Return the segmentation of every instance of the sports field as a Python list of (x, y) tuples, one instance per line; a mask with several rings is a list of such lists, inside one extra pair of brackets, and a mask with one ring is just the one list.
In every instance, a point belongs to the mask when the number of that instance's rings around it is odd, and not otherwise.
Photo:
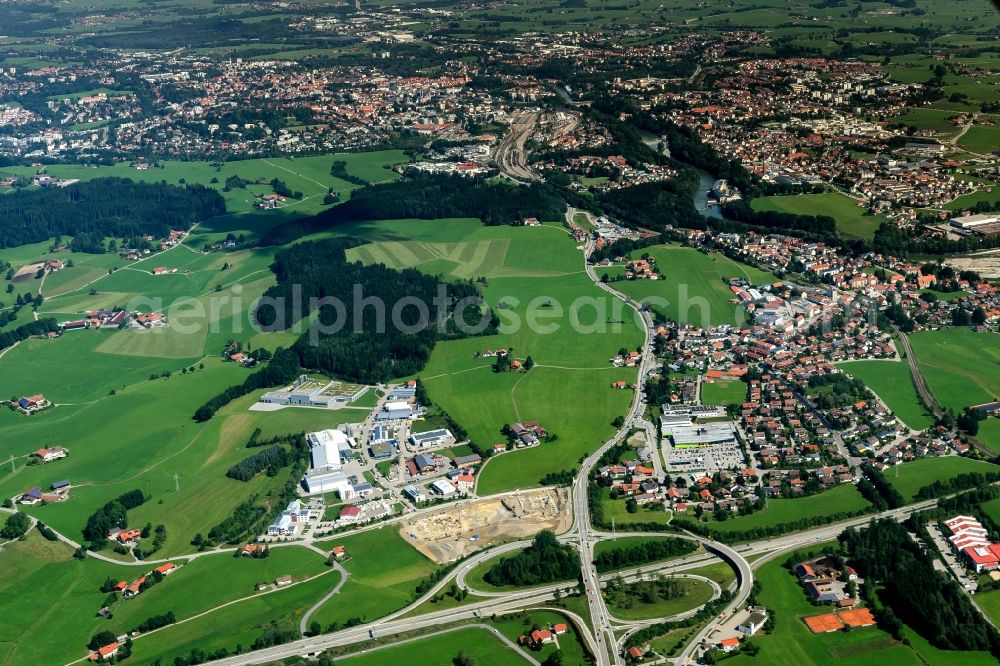
[(949, 456), (938, 458), (927, 458), (896, 466), (884, 472), (887, 481), (902, 494), (907, 501), (913, 501), (916, 494), (920, 489), (936, 481), (947, 481), (962, 473), (977, 473), (1000, 472), (1000, 466), (986, 462), (957, 456)]
[(809, 194), (786, 196), (759, 197), (752, 200), (751, 206), (754, 211), (775, 211), (806, 215), (826, 215), (835, 218), (838, 233), (847, 238), (871, 239), (879, 225), (886, 219), (879, 215), (865, 215), (865, 209), (858, 206), (854, 199), (833, 191), (820, 194)]
[(910, 335), (910, 341), (921, 371), (931, 391), (939, 403), (958, 412), (968, 406), (991, 401), (1000, 396), (1000, 333), (976, 333), (968, 328), (948, 328), (936, 331), (922, 331)]
[(701, 387), (701, 403), (705, 405), (718, 405), (741, 404), (746, 401), (747, 386), (744, 382), (736, 380), (717, 380), (710, 383), (702, 382)]
[[(671, 320), (703, 326), (712, 326), (726, 324), (740, 324), (746, 321), (745, 311), (739, 306), (730, 302), (735, 297), (725, 280), (731, 277), (739, 277), (755, 285), (770, 284), (778, 280), (772, 274), (735, 261), (716, 253), (702, 253), (695, 249), (672, 244), (651, 247), (646, 249), (654, 258), (662, 278), (657, 280), (616, 281), (611, 286), (639, 302), (649, 299), (650, 306)], [(613, 277), (624, 274), (623, 267), (600, 268), (596, 269), (598, 277), (605, 273)]]
[(883, 400), (900, 420), (913, 430), (922, 430), (933, 424), (933, 420), (920, 402), (906, 362), (876, 361), (856, 361), (838, 365), (841, 370), (862, 381)]

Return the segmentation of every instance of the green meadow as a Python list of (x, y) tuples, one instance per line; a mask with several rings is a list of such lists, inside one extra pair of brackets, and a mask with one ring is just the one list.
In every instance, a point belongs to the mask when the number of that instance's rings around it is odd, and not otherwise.
[(913, 501), (918, 491), (936, 481), (947, 481), (962, 473), (977, 473), (1000, 472), (1000, 466), (986, 462), (957, 456), (947, 456), (938, 458), (927, 458), (896, 466), (883, 473), (890, 484), (902, 494), (907, 501)]
[[(703, 253), (694, 249), (671, 244), (651, 247), (644, 250), (652, 256), (660, 273), (660, 280), (615, 281), (611, 286), (641, 303), (648, 298), (651, 307), (671, 320), (702, 326), (746, 323), (745, 310), (730, 301), (735, 298), (726, 281), (729, 277), (739, 277), (755, 285), (770, 284), (777, 280), (772, 274), (735, 261), (716, 253)], [(616, 277), (624, 274), (624, 267), (616, 266), (608, 268), (596, 267), (597, 275)]]
[(610, 613), (615, 617), (625, 620), (641, 620), (667, 617), (698, 608), (708, 602), (713, 596), (712, 587), (703, 581), (678, 579), (682, 594), (667, 600), (657, 599), (649, 604), (641, 600), (635, 584), (625, 584), (621, 594), (609, 595), (606, 591), (604, 595), (608, 603)]
[(477, 666), (508, 666), (525, 664), (525, 659), (492, 634), (479, 627), (459, 628), (440, 636), (434, 636), (384, 648), (367, 650), (365, 654), (337, 660), (346, 666), (376, 666), (403, 661), (413, 666), (438, 666), (449, 663), (461, 652), (472, 658)]
[(833, 217), (836, 221), (837, 230), (843, 237), (854, 238), (871, 239), (879, 225), (886, 220), (882, 215), (865, 215), (866, 209), (858, 206), (854, 200), (837, 192), (832, 191), (821, 194), (761, 197), (753, 199), (751, 206), (755, 211), (774, 211), (805, 215), (825, 215)]
[(371, 621), (402, 608), (415, 599), (417, 585), (439, 568), (402, 539), (396, 527), (387, 526), (381, 529), (369, 530), (355, 535), (339, 536), (322, 542), (322, 547), (344, 545), (351, 558), (343, 565), (350, 575), (341, 591), (318, 609), (312, 617), (326, 630), (335, 623), (341, 625), (352, 619)]
[[(0, 630), (0, 641), (10, 648), (4, 663), (9, 665), (66, 662), (86, 655), (86, 644), (92, 634), (105, 629), (117, 634), (126, 633), (151, 616), (173, 611), (179, 624), (162, 631), (182, 640), (186, 633), (199, 630), (199, 621), (184, 622), (224, 604), (236, 615), (248, 609), (258, 596), (268, 596), (276, 607), (288, 600), (299, 585), (268, 595), (262, 595), (253, 588), (258, 582), (270, 582), (280, 575), (291, 575), (296, 583), (322, 574), (318, 581), (330, 586), (335, 585), (338, 574), (325, 566), (323, 556), (301, 547), (274, 548), (269, 558), (260, 560), (236, 559), (227, 553), (201, 557), (188, 563), (177, 561), (179, 568), (160, 583), (132, 599), (119, 599), (111, 605), (112, 617), (106, 620), (95, 615), (108, 596), (100, 590), (106, 579), (132, 581), (154, 567), (116, 565), (94, 559), (78, 560), (72, 558), (70, 548), (62, 543), (45, 541), (34, 531), (24, 541), (8, 546), (0, 554), (0, 565), (8, 575), (0, 582), (0, 610), (7, 619)], [(136, 640), (135, 655), (141, 659), (152, 653), (147, 648), (161, 632)], [(37, 593), (41, 589), (52, 590), (56, 598)], [(260, 630), (248, 625), (248, 629), (258, 634)]]
[(968, 406), (987, 402), (1000, 397), (1000, 333), (976, 333), (970, 328), (948, 328), (935, 331), (924, 331), (911, 334), (910, 341), (920, 369), (931, 391), (939, 403), (958, 412)]
[(746, 516), (735, 516), (723, 521), (709, 521), (703, 524), (715, 533), (723, 534), (790, 523), (810, 517), (829, 516), (840, 513), (853, 512), (866, 509), (870, 506), (852, 484), (843, 484), (814, 495), (791, 499), (768, 499), (766, 508)]
[(913, 430), (922, 430), (932, 425), (933, 420), (921, 403), (915, 389), (907, 362), (867, 361), (857, 361), (839, 364), (841, 370), (862, 381), (883, 400), (899, 419)]

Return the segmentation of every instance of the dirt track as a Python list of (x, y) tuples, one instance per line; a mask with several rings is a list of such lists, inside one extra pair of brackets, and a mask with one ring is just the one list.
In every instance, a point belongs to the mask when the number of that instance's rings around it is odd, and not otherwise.
[(400, 530), (401, 536), (418, 550), (437, 563), (446, 563), (495, 544), (529, 537), (544, 529), (558, 533), (567, 530), (572, 521), (568, 489), (540, 489), (512, 493), (496, 498), (462, 501), (404, 523)]

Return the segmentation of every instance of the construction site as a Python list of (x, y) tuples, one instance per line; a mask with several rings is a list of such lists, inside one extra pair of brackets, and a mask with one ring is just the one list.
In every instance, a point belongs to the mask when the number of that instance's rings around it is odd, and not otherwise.
[(572, 521), (568, 490), (563, 488), (522, 491), (482, 500), (464, 501), (409, 520), (401, 528), (401, 536), (418, 550), (437, 563), (445, 563), (453, 561), (490, 546), (530, 537), (543, 529), (559, 533), (568, 529)]

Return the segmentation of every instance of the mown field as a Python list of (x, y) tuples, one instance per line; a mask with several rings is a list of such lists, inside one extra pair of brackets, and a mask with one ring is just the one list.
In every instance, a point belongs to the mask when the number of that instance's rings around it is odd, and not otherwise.
[(878, 361), (857, 361), (839, 364), (841, 370), (862, 381), (883, 400), (900, 420), (913, 430), (922, 430), (933, 424), (933, 420), (921, 403), (913, 384), (908, 365), (905, 361), (898, 362)]
[[(773, 275), (714, 253), (705, 254), (697, 250), (676, 245), (662, 245), (644, 249), (653, 257), (662, 277), (657, 280), (615, 281), (611, 286), (641, 303), (647, 299), (651, 307), (671, 320), (701, 326), (715, 326), (725, 324), (739, 325), (747, 321), (744, 308), (729, 302), (735, 297), (725, 280), (731, 277), (743, 278), (755, 285), (770, 284), (777, 280)], [(619, 265), (608, 268), (596, 267), (597, 275), (622, 276), (625, 269)]]
[(939, 458), (927, 458), (896, 466), (890, 470), (886, 470), (884, 474), (889, 483), (900, 492), (907, 501), (912, 501), (919, 490), (935, 481), (947, 481), (962, 473), (977, 473), (1000, 472), (1000, 466), (986, 462), (957, 456), (947, 456)]
[(910, 335), (910, 341), (920, 369), (931, 391), (939, 403), (958, 412), (968, 406), (991, 401), (1000, 395), (1000, 334), (992, 333), (977, 334), (968, 328), (949, 328), (936, 331), (922, 331)]
[(759, 197), (752, 200), (751, 208), (756, 211), (772, 211), (785, 212), (803, 215), (826, 215), (835, 218), (838, 233), (847, 238), (871, 239), (875, 231), (885, 219), (882, 215), (865, 215), (866, 209), (858, 206), (854, 200), (837, 192), (827, 192), (822, 194), (810, 194), (786, 196)]
[(731, 380), (717, 380), (710, 383), (702, 382), (701, 387), (701, 403), (707, 405), (725, 405), (734, 404), (738, 405), (745, 402), (747, 393), (747, 384), (741, 381)]

